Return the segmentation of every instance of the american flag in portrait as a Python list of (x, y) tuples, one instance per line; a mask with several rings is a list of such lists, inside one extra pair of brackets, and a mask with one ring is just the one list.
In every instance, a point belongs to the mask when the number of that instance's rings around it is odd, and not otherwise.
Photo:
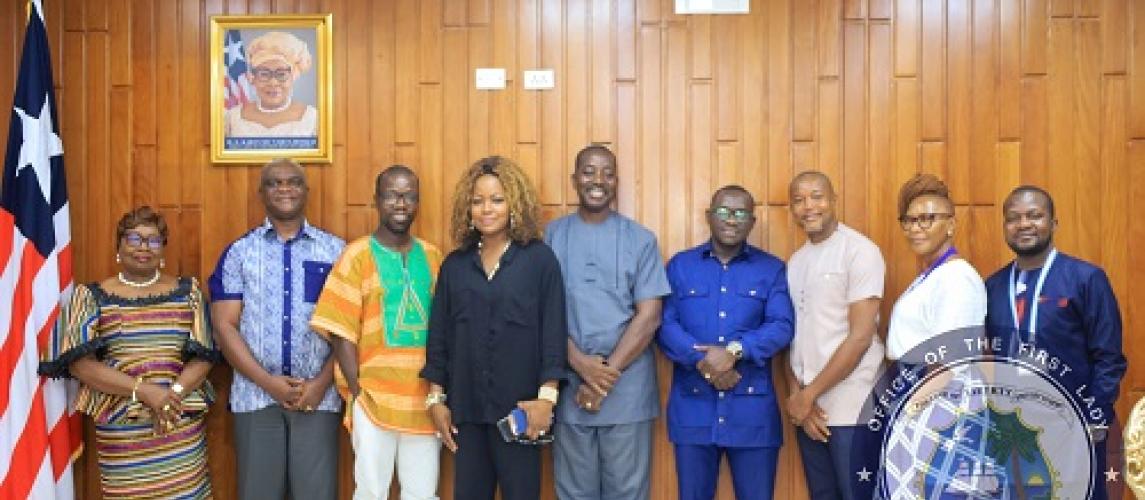
[(10, 120), (8, 142), (0, 193), (0, 382), (0, 499), (73, 499), (72, 461), (82, 449), (81, 420), (72, 407), (65, 381), (44, 379), (36, 374), (41, 351), (48, 348), (60, 307), (72, 292), (72, 263), (68, 198), (64, 173), (63, 150), (58, 130), (48, 41), (40, 0), (30, 1), (28, 21)]

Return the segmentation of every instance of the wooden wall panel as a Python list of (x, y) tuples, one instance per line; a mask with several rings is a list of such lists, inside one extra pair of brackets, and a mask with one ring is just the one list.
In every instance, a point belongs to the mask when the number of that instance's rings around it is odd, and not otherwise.
[[(364, 233), (376, 222), (371, 200), (373, 175), (392, 162), (407, 162), (421, 174), (423, 201), (417, 231), (447, 249), (449, 200), (460, 171), (480, 156), (496, 153), (515, 157), (539, 186), (547, 219), (576, 208), (568, 177), (574, 153), (590, 141), (604, 142), (617, 150), (621, 175), (619, 208), (657, 233), (665, 257), (703, 241), (707, 231), (702, 213), (715, 186), (742, 183), (756, 196), (758, 222), (750, 240), (785, 259), (804, 241), (787, 212), (787, 185), (794, 171), (817, 167), (830, 173), (840, 193), (840, 217), (878, 242), (889, 265), (883, 315), (919, 270), (895, 223), (898, 186), (919, 171), (945, 177), (954, 193), (959, 219), (957, 241), (980, 271), (987, 274), (1011, 256), (1000, 235), (1000, 201), (1017, 183), (1039, 183), (1055, 195), (1061, 227), (1057, 241), (1064, 251), (1093, 260), (1107, 269), (1124, 309), (1130, 370), (1125, 394), (1145, 392), (1145, 350), (1136, 339), (1145, 322), (1145, 293), (1128, 285), (1145, 280), (1145, 254), (1129, 251), (1129, 242), (1145, 239), (1145, 224), (1131, 216), (1145, 205), (1145, 2), (1130, 0), (759, 0), (747, 16), (704, 17), (674, 15), (671, 0), (113, 0), (102, 2), (48, 0), (48, 16), (73, 212), (77, 280), (90, 281), (113, 273), (111, 242), (116, 217), (131, 206), (152, 203), (168, 216), (172, 231), (168, 269), (205, 279), (225, 245), (262, 219), (257, 165), (208, 165), (207, 29), (211, 13), (333, 12), (335, 32), (335, 163), (305, 167), (312, 187), (308, 218), (348, 239)], [(211, 463), (219, 498), (233, 498), (234, 468), (225, 396), (209, 417)], [(0, 0), (0, 11), (12, 29), (0, 41), (0, 98), (11, 93), (22, 36), (23, 0)], [(656, 426), (653, 498), (675, 498), (674, 463), (662, 419)], [(807, 495), (789, 428), (775, 497), (803, 499)], [(474, 67), (507, 67), (509, 82), (504, 92), (472, 89)], [(557, 87), (542, 91), (521, 89), (521, 69), (554, 68)], [(89, 454), (79, 467), (81, 498), (98, 498), (97, 469)], [(210, 377), (226, 393), (231, 373), (221, 366)], [(350, 452), (345, 452), (342, 493), (350, 492)], [(666, 395), (671, 370), (661, 360), (661, 395)], [(718, 497), (732, 498), (726, 473)]]

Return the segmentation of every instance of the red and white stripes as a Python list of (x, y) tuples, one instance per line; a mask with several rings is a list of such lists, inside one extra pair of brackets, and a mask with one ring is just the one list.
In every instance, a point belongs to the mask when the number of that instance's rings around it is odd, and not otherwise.
[(0, 439), (0, 499), (69, 499), (74, 497), (71, 461), (82, 450), (81, 421), (72, 408), (67, 381), (43, 379), (36, 374), (41, 352), (48, 343), (62, 303), (72, 292), (72, 279), (69, 212), (66, 204), (53, 217), (57, 245), (48, 256), (41, 255), (19, 231), (11, 214), (0, 208), (0, 301), (7, 302), (0, 305)]

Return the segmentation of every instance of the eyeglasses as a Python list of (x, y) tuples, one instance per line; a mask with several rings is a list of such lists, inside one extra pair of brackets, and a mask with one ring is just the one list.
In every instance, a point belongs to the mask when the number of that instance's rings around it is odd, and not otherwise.
[(418, 203), (419, 197), (417, 192), (411, 191), (400, 193), (392, 191), (384, 191), (379, 196), (383, 204), (394, 205), (400, 200), (404, 201), (405, 204), (410, 205)]
[(292, 68), (282, 68), (274, 70), (265, 68), (260, 68), (256, 67), (251, 72), (255, 79), (257, 81), (265, 83), (273, 79), (281, 83), (287, 82), (292, 76)]
[(711, 210), (711, 213), (718, 219), (726, 222), (733, 219), (739, 222), (746, 222), (752, 219), (753, 215), (752, 210), (741, 208), (733, 209), (723, 206), (721, 206)]
[(151, 249), (156, 250), (162, 247), (163, 243), (163, 239), (160, 235), (155, 235), (145, 238), (141, 235), (134, 232), (130, 232), (125, 235), (124, 240), (129, 247), (138, 248), (142, 247), (145, 243)]
[(266, 190), (280, 189), (299, 190), (305, 187), (305, 179), (302, 177), (289, 177), (291, 178), (279, 179), (264, 179), (261, 184), (262, 188)]
[(937, 219), (942, 218), (944, 219), (953, 217), (953, 214), (947, 213), (925, 213), (914, 216), (905, 215), (898, 218), (901, 226), (904, 231), (909, 231), (913, 225), (917, 225), (923, 231), (929, 230)]

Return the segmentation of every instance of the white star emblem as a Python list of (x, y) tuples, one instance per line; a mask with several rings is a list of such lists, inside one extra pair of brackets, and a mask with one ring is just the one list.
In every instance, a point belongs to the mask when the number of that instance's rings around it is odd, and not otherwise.
[(869, 482), (872, 472), (867, 470), (868, 469), (864, 466), (861, 470), (856, 472), (859, 477), (859, 482)]
[(230, 64), (233, 64), (235, 61), (244, 60), (244, 58), (241, 49), (242, 45), (241, 41), (237, 41), (226, 45), (225, 50), (226, 55)]
[(20, 118), (22, 130), (23, 142), (20, 147), (17, 169), (17, 176), (23, 168), (30, 167), (34, 172), (45, 200), (51, 203), (51, 183), (50, 158), (63, 155), (62, 141), (53, 130), (49, 101), (46, 95), (38, 117), (29, 116), (23, 109), (13, 108)]
[(1117, 482), (1119, 473), (1111, 466), (1108, 470), (1104, 472), (1107, 482)]

